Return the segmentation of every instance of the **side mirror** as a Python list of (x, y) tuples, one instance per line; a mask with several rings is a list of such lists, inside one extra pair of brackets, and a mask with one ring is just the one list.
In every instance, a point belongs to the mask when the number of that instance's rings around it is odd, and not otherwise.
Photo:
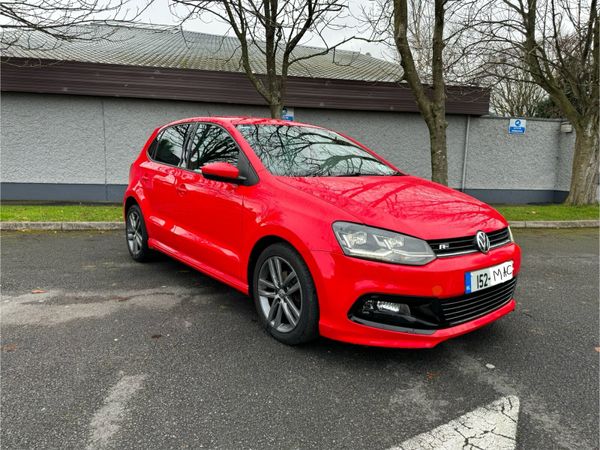
[(231, 164), (223, 162), (216, 162), (207, 164), (201, 167), (202, 175), (206, 178), (211, 180), (228, 182), (241, 184), (246, 179), (244, 177), (240, 177), (239, 173), (239, 169)]

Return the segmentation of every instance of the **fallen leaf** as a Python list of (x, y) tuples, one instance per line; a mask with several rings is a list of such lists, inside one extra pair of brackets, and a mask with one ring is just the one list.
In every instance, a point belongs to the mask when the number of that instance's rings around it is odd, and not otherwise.
[(438, 377), (439, 375), (439, 373), (437, 372), (427, 372), (426, 376), (428, 380), (432, 380)]
[(35, 289), (30, 292), (33, 294), (39, 294), (46, 293), (47, 291), (40, 289)]
[(595, 350), (598, 352), (600, 352), (600, 347), (595, 347)]
[(153, 339), (158, 339), (162, 337), (162, 335), (160, 334), (155, 334), (150, 337)]
[(2, 351), (8, 352), (12, 352), (16, 350), (16, 344), (12, 343), (8, 344), (2, 345)]

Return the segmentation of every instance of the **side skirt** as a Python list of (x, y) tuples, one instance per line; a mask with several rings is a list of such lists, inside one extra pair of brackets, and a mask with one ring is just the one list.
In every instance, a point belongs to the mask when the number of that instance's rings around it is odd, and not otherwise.
[(157, 250), (203, 273), (224, 283), (249, 296), (248, 289), (248, 285), (235, 278), (228, 275), (194, 259), (180, 253), (170, 247), (163, 244), (155, 239), (149, 238), (148, 240), (148, 244), (150, 248)]

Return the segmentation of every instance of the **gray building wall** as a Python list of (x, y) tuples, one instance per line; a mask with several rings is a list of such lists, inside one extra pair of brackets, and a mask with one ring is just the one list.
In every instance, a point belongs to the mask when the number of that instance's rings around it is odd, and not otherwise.
[[(127, 181), (129, 167), (153, 129), (170, 121), (186, 117), (209, 115), (268, 115), (267, 108), (247, 106), (154, 100), (12, 93), (4, 92), (1, 99), (1, 194), (3, 199), (32, 200), (119, 201)], [(560, 133), (560, 121), (528, 119), (526, 135), (508, 135), (508, 119), (500, 118), (471, 117), (467, 153), (465, 191), (487, 201), (510, 203), (540, 202), (561, 200), (568, 190), (574, 134)], [(347, 134), (364, 143), (410, 174), (430, 178), (430, 165), (428, 131), (420, 115), (410, 113), (349, 111), (295, 108), (296, 120), (324, 126)], [(462, 188), (467, 116), (448, 116), (449, 179), (451, 187)]]

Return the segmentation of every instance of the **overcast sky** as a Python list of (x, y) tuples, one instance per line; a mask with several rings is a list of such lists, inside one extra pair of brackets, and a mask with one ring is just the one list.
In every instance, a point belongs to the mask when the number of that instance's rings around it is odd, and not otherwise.
[[(151, 5), (139, 19), (140, 22), (150, 23), (158, 25), (176, 25), (180, 22), (176, 16), (171, 13), (168, 0), (154, 0)], [(224, 35), (228, 30), (228, 26), (207, 15), (203, 22), (198, 19), (191, 21), (187, 21), (184, 25), (184, 29), (212, 34)], [(343, 19), (344, 29), (338, 30), (329, 30), (326, 36), (329, 46), (358, 34), (358, 21), (349, 15)], [(350, 41), (339, 48), (357, 51), (364, 53), (368, 52), (376, 57), (389, 59), (389, 50), (380, 44), (369, 43), (361, 41)], [(358, 17), (360, 14), (361, 6), (370, 3), (360, 0), (350, 0), (350, 13)], [(319, 38), (313, 36), (309, 39), (302, 43), (322, 47), (323, 45)], [(132, 4), (142, 8), (147, 2), (143, 0), (132, 0)]]

